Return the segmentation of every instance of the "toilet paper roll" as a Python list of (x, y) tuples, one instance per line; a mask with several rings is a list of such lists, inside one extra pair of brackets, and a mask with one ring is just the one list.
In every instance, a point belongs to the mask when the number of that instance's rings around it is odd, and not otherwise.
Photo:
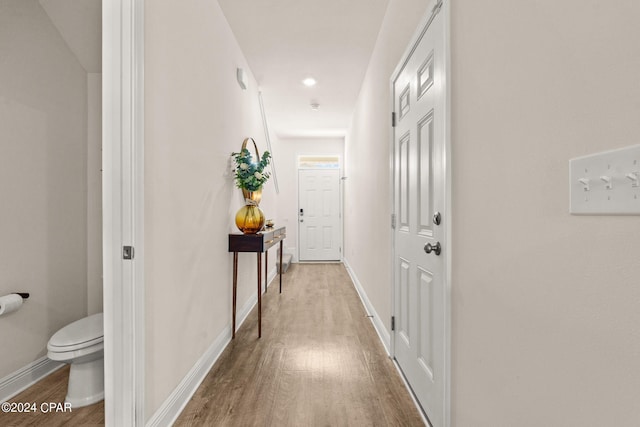
[(23, 299), (20, 295), (16, 294), (11, 294), (0, 297), (0, 316), (13, 312), (19, 309), (23, 303)]

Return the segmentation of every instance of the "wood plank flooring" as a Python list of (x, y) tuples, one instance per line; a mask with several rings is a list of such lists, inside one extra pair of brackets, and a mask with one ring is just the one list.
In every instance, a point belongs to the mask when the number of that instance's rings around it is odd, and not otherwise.
[(424, 426), (422, 419), (392, 362), (387, 356), (342, 264), (294, 264), (283, 277), (283, 293), (278, 295), (277, 286), (272, 286), (263, 298), (262, 338), (257, 339), (257, 311), (253, 311), (236, 334), (236, 338), (223, 353), (176, 422), (176, 426)]
[[(283, 293), (278, 295), (277, 280), (263, 297), (262, 339), (257, 339), (257, 307), (253, 310), (203, 382), (176, 422), (174, 426), (356, 426), (422, 426), (423, 422), (391, 360), (387, 356), (342, 264), (293, 264), (283, 277)], [(104, 426), (104, 401), (72, 412), (52, 413), (0, 414), (0, 426)], [(15, 402), (64, 402), (69, 367), (57, 371), (11, 400)]]
[(53, 407), (49, 408), (48, 403), (59, 403), (63, 405), (66, 394), (69, 371), (69, 367), (65, 366), (45, 378), (36, 384), (9, 400), (9, 402), (22, 403), (35, 403), (37, 411), (26, 413), (8, 413), (0, 412), (0, 426), (7, 427), (30, 426), (37, 427), (44, 426), (48, 427), (71, 426), (104, 426), (104, 401), (84, 407), (65, 411), (63, 406), (59, 408)]

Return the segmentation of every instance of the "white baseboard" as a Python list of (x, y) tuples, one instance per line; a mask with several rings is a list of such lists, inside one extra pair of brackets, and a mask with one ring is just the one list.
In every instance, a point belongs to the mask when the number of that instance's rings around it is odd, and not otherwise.
[[(350, 276), (366, 310), (372, 318), (373, 325), (388, 355), (391, 356), (390, 347), (391, 340), (389, 332), (380, 319), (366, 294), (360, 282), (346, 259), (342, 260), (348, 273)], [(393, 359), (394, 364), (418, 411), (426, 427), (430, 425), (423, 409), (419, 403), (412, 389), (406, 379), (396, 360)]]
[(391, 339), (390, 334), (381, 318), (377, 313), (374, 307), (370, 301), (361, 283), (358, 279), (355, 273), (349, 264), (346, 258), (343, 261), (344, 265), (365, 308), (369, 316), (370, 316), (375, 329), (388, 355), (390, 355), (390, 348)]
[(420, 415), (423, 421), (424, 425), (428, 427), (433, 427), (427, 418), (424, 410), (418, 401), (413, 390), (407, 381), (404, 373), (398, 364), (397, 360), (393, 359), (393, 363), (402, 381), (406, 388), (409, 392), (410, 396)]
[(292, 256), (292, 263), (298, 263), (299, 261), (298, 251), (297, 247), (288, 247), (285, 251), (285, 253), (290, 253)]
[[(202, 382), (222, 353), (231, 341), (231, 325), (229, 325), (214, 341), (211, 345), (196, 363), (146, 424), (147, 427), (171, 426), (176, 420), (193, 396)], [(237, 330), (241, 326), (257, 303), (257, 294), (246, 301), (237, 314)], [(276, 268), (274, 267), (268, 274), (268, 288), (276, 276)]]
[[(274, 279), (278, 276), (277, 272), (277, 268), (275, 265), (268, 273), (267, 287), (270, 287), (273, 283)], [(257, 302), (257, 298), (256, 296), (256, 300)]]
[(212, 344), (196, 363), (179, 384), (146, 424), (146, 426), (171, 426), (176, 420), (212, 367), (227, 346), (231, 339), (231, 328), (225, 328), (221, 334), (216, 338)]
[(0, 402), (5, 402), (37, 382), (65, 365), (64, 363), (52, 361), (45, 356), (18, 370), (13, 373), (8, 375), (0, 380)]

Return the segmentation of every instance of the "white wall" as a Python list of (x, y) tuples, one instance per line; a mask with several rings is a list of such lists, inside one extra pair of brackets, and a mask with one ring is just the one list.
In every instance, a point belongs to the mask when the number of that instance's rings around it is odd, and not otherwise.
[(357, 104), (345, 142), (345, 175), (349, 177), (345, 182), (345, 259), (360, 282), (384, 325), (390, 332), (391, 304), (391, 244), (390, 225), (391, 221), (389, 144), (390, 138), (391, 112), (390, 77), (397, 64), (426, 9), (425, 1), (421, 0), (404, 1), (390, 0), (359, 96)]
[(276, 157), (277, 175), (280, 193), (278, 198), (279, 214), (278, 222), (287, 227), (287, 237), (284, 243), (285, 251), (290, 253), (294, 256), (293, 261), (298, 262), (298, 157), (302, 155), (338, 155), (343, 162), (344, 150), (344, 138), (304, 138), (302, 139), (277, 139), (272, 142)]
[[(244, 137), (254, 136), (261, 151), (266, 150), (258, 101), (257, 85), (217, 2), (194, 0), (179, 2), (164, 0), (145, 3), (145, 264), (146, 322), (146, 415), (151, 417), (216, 338), (231, 329), (232, 254), (228, 253), (228, 233), (236, 230), (234, 220), (235, 214), (242, 204), (241, 191), (235, 188), (229, 162), (231, 152), (240, 150)], [(256, 254), (239, 254), (238, 308), (255, 295)], [(277, 205), (271, 181), (263, 193), (262, 207), (269, 217), (277, 217)], [(240, 66), (249, 76), (249, 90), (242, 91), (236, 81), (236, 70)]]
[[(452, 0), (452, 169), (453, 173), (452, 426), (568, 426), (601, 425), (636, 426), (640, 421), (640, 371), (639, 250), (640, 223), (637, 217), (582, 217), (568, 215), (568, 160), (579, 155), (640, 143), (640, 85), (636, 74), (640, 64), (637, 23), (640, 7), (638, 2), (606, 2), (569, 0), (554, 3), (498, 1)], [(422, 12), (419, 4), (391, 1), (346, 142), (347, 204), (346, 215), (347, 257), (385, 324), (390, 314), (389, 234), (381, 232), (366, 240), (357, 238), (371, 230), (389, 230), (389, 174), (369, 177), (362, 165), (388, 171), (389, 117), (389, 78)], [(353, 193), (367, 185), (379, 190), (378, 200), (368, 200)], [(358, 213), (373, 212), (369, 218)]]
[(87, 81), (86, 74), (36, 0), (1, 0), (0, 6), (0, 134), (0, 294), (18, 291), (30, 292), (31, 296), (18, 311), (0, 319), (0, 378), (10, 374), (45, 355), (47, 341), (57, 329), (86, 315), (87, 311), (87, 194)]
[(102, 248), (102, 73), (87, 73), (87, 140), (88, 144), (87, 153), (87, 304), (88, 314), (94, 314), (103, 311)]
[[(607, 425), (632, 426), (640, 425), (640, 309), (640, 262), (640, 221), (638, 217), (581, 217), (568, 215), (568, 160), (576, 156), (640, 143), (640, 84), (639, 3), (566, 0), (549, 4), (532, 2), (452, 0), (452, 121), (454, 234), (453, 239), (453, 421), (456, 426), (536, 425), (561, 426)], [(533, 408), (540, 417), (530, 416)]]

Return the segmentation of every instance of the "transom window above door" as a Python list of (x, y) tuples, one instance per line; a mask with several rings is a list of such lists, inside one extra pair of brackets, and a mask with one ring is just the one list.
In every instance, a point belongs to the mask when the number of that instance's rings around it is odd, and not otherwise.
[(298, 156), (298, 169), (340, 169), (340, 160), (339, 156)]

